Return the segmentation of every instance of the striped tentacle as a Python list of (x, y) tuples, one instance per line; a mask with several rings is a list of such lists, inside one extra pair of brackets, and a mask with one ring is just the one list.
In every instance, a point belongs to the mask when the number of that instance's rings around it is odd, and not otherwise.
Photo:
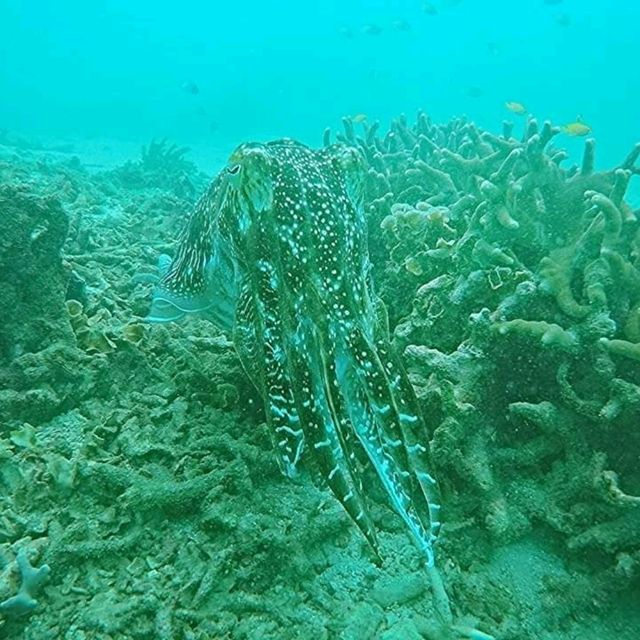
[[(408, 471), (407, 459), (427, 452), (426, 447), (417, 440), (413, 441), (415, 427), (419, 422), (418, 413), (407, 413), (409, 402), (403, 398), (402, 389), (397, 378), (402, 375), (391, 360), (382, 361), (379, 353), (356, 322), (349, 330), (341, 358), (343, 370), (340, 377), (342, 386), (357, 433), (388, 494), (395, 509), (403, 519), (425, 555), (429, 566), (434, 564), (433, 545), (438, 524), (437, 513), (440, 504), (434, 499), (435, 480), (424, 469), (416, 473), (417, 478)], [(391, 380), (388, 372), (395, 374)], [(428, 487), (424, 492), (423, 483)]]
[(249, 286), (244, 287), (236, 308), (236, 323), (234, 331), (234, 342), (242, 363), (247, 373), (256, 385), (264, 400), (267, 425), (274, 445), (278, 452), (277, 460), (282, 473), (292, 479), (297, 473), (297, 466), (304, 448), (304, 435), (292, 390), (294, 386), (287, 370), (281, 345), (282, 339), (282, 322), (278, 314), (269, 310), (269, 305), (278, 301), (271, 299), (275, 293), (269, 284), (263, 281), (272, 279), (271, 268), (266, 262), (259, 264), (259, 271), (257, 275), (259, 295), (255, 295)]
[(387, 378), (387, 383), (392, 392), (404, 447), (408, 461), (408, 466), (404, 467), (412, 470), (416, 477), (423, 495), (428, 504), (432, 541), (436, 541), (441, 525), (441, 498), (438, 484), (430, 471), (433, 467), (430, 456), (427, 429), (413, 388), (405, 370), (390, 343), (388, 337), (389, 333), (386, 324), (386, 312), (380, 302), (378, 314), (382, 318), (377, 327), (375, 338), (375, 346), (380, 362), (384, 364), (383, 370)]
[(290, 364), (292, 377), (297, 381), (294, 391), (300, 417), (308, 427), (309, 446), (313, 448), (315, 458), (330, 488), (366, 538), (378, 559), (379, 555), (377, 537), (363, 497), (362, 483), (354, 474), (355, 451), (348, 435), (348, 418), (342, 410), (338, 381), (322, 344), (317, 326), (303, 319), (287, 344), (287, 358)]

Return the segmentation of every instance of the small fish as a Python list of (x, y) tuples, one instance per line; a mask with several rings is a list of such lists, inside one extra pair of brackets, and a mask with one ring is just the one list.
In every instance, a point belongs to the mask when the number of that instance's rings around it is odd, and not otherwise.
[(191, 95), (196, 95), (200, 93), (200, 90), (198, 86), (195, 82), (191, 81), (188, 81), (183, 83), (181, 88), (187, 93)]
[(522, 103), (514, 101), (509, 101), (505, 103), (505, 107), (510, 111), (515, 114), (519, 115), (523, 115), (527, 113), (527, 109)]
[(352, 118), (352, 121), (357, 124), (364, 123), (367, 119), (367, 115), (363, 113), (359, 113)]
[(474, 98), (478, 98), (483, 97), (484, 93), (483, 89), (477, 86), (471, 86), (466, 89), (466, 95), (469, 97)]
[(575, 122), (570, 123), (562, 127), (562, 131), (566, 134), (575, 137), (580, 137), (588, 135), (592, 131), (591, 127), (586, 124), (578, 117)]
[(368, 24), (364, 26), (362, 30), (364, 34), (374, 36), (380, 35), (382, 33), (382, 29), (380, 26), (373, 24)]
[(410, 31), (411, 29), (411, 25), (405, 20), (397, 20), (392, 23), (393, 28), (397, 31), (404, 32)]
[(437, 15), (438, 11), (436, 7), (430, 2), (424, 2), (422, 6), (422, 11), (428, 15)]
[(571, 18), (568, 14), (564, 13), (558, 15), (555, 20), (558, 25), (565, 28), (570, 26), (571, 24)]

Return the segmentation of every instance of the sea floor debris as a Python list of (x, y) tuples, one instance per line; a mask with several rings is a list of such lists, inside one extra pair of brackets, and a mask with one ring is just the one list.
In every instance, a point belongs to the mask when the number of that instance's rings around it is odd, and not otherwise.
[[(279, 475), (256, 396), (227, 338), (202, 318), (178, 325), (131, 328), (146, 312), (153, 281), (159, 256), (169, 252), (182, 219), (207, 180), (185, 161), (183, 150), (164, 144), (166, 162), (148, 171), (143, 160), (112, 172), (88, 173), (79, 161), (48, 160), (41, 152), (16, 149), (0, 154), (0, 191), (3, 237), (19, 243), (20, 253), (0, 249), (0, 280), (8, 292), (22, 279), (43, 292), (27, 323), (18, 296), (0, 330), (0, 556), (8, 559), (37, 546), (37, 565), (51, 567), (30, 616), (1, 616), (0, 638), (28, 640), (57, 637), (67, 640), (169, 638), (442, 638), (421, 559), (390, 511), (371, 497), (385, 563), (376, 568), (345, 514), (306, 468), (295, 483)], [(613, 171), (594, 171), (594, 143), (588, 140), (581, 165), (567, 168), (552, 126), (530, 119), (517, 139), (509, 125), (497, 136), (461, 119), (439, 126), (421, 113), (413, 125), (401, 117), (384, 133), (377, 124), (345, 122), (343, 140), (362, 149), (369, 165), (366, 197), (375, 280), (390, 311), (395, 337), (432, 430), (432, 446), (446, 506), (438, 551), (444, 580), (467, 624), (501, 639), (556, 640), (587, 634), (606, 640), (633, 640), (640, 625), (640, 496), (638, 411), (640, 406), (640, 291), (638, 214), (625, 201), (626, 187), (638, 170), (639, 145)], [(19, 574), (7, 564), (13, 578), (0, 596), (4, 603), (20, 591)]]
[(0, 602), (0, 611), (6, 618), (13, 618), (26, 615), (34, 610), (37, 605), (37, 601), (35, 597), (49, 576), (50, 569), (48, 565), (43, 565), (37, 568), (31, 564), (25, 549), (20, 549), (16, 557), (16, 566), (19, 572), (20, 580), (20, 586), (16, 594)]

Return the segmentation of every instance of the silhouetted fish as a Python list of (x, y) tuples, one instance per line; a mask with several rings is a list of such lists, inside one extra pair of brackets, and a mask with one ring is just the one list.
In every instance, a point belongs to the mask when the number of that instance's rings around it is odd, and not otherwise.
[(482, 88), (475, 86), (469, 86), (466, 91), (466, 95), (472, 98), (478, 98), (483, 96), (484, 92)]
[(369, 35), (376, 36), (381, 34), (383, 29), (379, 26), (374, 24), (367, 24), (362, 29), (364, 34)]
[(397, 31), (402, 31), (406, 32), (411, 30), (411, 26), (410, 23), (405, 20), (397, 20), (392, 23), (393, 28)]
[(190, 95), (195, 95), (199, 94), (200, 90), (198, 86), (195, 82), (189, 81), (182, 83), (182, 89), (187, 93), (192, 94)]
[(436, 7), (433, 3), (427, 1), (422, 4), (422, 11), (428, 15), (437, 15), (438, 11)]

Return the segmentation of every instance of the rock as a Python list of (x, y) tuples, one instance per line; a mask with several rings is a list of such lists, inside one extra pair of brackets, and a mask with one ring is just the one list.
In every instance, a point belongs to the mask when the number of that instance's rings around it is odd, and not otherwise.
[(60, 253), (68, 231), (68, 219), (58, 200), (33, 196), (24, 187), (2, 186), (0, 192), (0, 287), (2, 293), (2, 322), (0, 326), (0, 365), (24, 353), (37, 351), (56, 341), (74, 342), (64, 303), (68, 278)]
[(378, 637), (377, 634), (378, 630), (384, 621), (384, 615), (378, 606), (370, 604), (365, 602), (361, 602), (353, 608), (347, 617), (347, 623), (343, 632), (340, 637), (341, 640), (372, 640)]
[(377, 581), (372, 593), (372, 599), (384, 609), (392, 606), (405, 604), (420, 597), (425, 593), (426, 585), (424, 577), (416, 575), (408, 575), (404, 576), (384, 577)]

